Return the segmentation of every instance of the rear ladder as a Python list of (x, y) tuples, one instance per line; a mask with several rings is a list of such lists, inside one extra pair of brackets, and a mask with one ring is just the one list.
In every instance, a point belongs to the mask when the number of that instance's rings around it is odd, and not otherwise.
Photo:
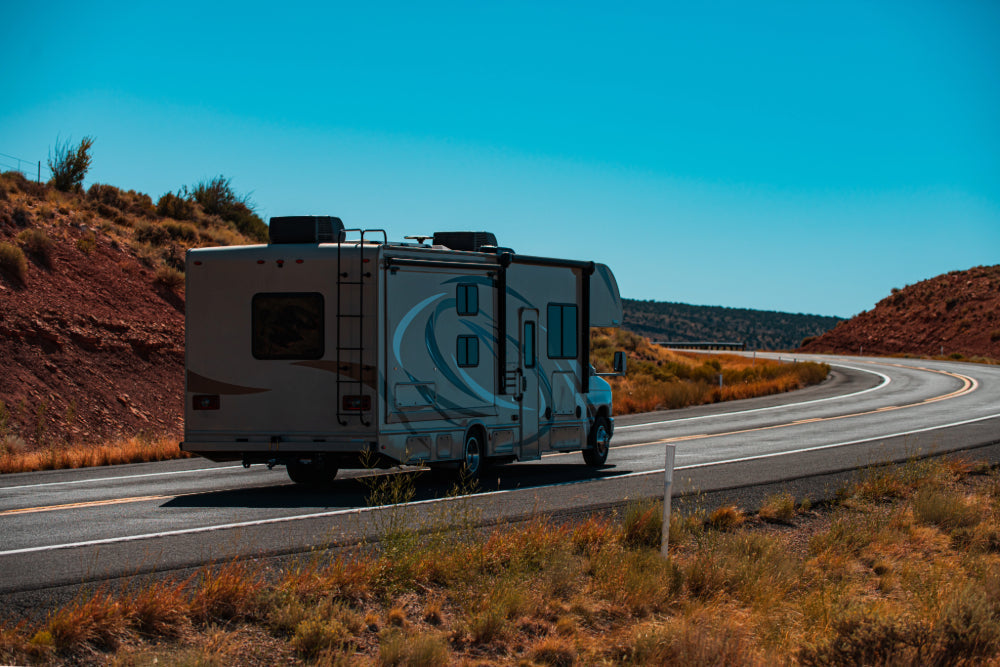
[[(337, 321), (336, 360), (338, 370), (336, 384), (337, 393), (336, 402), (338, 423), (343, 426), (348, 424), (347, 418), (358, 417), (364, 426), (371, 426), (371, 421), (367, 417), (375, 401), (371, 398), (366, 410), (363, 399), (358, 398), (361, 404), (348, 410), (344, 399), (349, 396), (362, 397), (365, 375), (374, 370), (374, 366), (364, 364), (365, 336), (364, 318), (365, 314), (365, 285), (374, 275), (372, 270), (365, 270), (364, 247), (367, 235), (382, 234), (382, 245), (387, 245), (387, 236), (384, 230), (345, 229), (341, 232), (342, 240), (337, 246)], [(344, 270), (342, 260), (342, 248), (348, 243), (343, 240), (348, 232), (359, 232), (360, 240), (350, 243), (358, 248), (357, 275), (351, 275), (350, 270)], [(343, 345), (345, 341), (357, 341), (357, 345)]]

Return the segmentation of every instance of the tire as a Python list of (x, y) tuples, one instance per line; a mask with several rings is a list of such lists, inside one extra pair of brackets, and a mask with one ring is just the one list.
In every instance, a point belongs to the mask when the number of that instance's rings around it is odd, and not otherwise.
[(333, 481), (338, 471), (337, 467), (322, 461), (310, 461), (299, 459), (294, 459), (286, 462), (286, 470), (289, 477), (296, 484), (312, 486), (320, 486), (325, 485)]
[(459, 483), (466, 482), (470, 483), (479, 482), (486, 466), (486, 458), (484, 454), (484, 443), (479, 429), (472, 429), (466, 434), (462, 452), (462, 459), (458, 466), (457, 477)]
[(594, 467), (599, 467), (605, 464), (609, 452), (610, 442), (610, 425), (606, 417), (599, 415), (595, 419), (588, 436), (588, 448), (582, 451), (583, 457), (587, 465)]

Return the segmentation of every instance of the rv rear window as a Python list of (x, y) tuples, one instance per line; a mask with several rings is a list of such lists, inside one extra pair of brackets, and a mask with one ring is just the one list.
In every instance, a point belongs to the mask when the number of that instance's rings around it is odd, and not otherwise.
[(255, 358), (263, 360), (313, 360), (322, 358), (324, 353), (324, 299), (320, 293), (257, 293), (252, 300), (252, 353)]

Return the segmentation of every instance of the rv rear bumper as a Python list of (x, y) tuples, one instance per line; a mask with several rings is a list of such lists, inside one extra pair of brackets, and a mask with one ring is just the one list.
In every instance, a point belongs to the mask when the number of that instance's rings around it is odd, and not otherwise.
[(243, 439), (212, 439), (208, 440), (188, 439), (180, 443), (180, 450), (218, 461), (244, 459), (249, 455), (255, 458), (281, 457), (286, 455), (308, 453), (337, 454), (360, 454), (374, 447), (374, 439), (358, 438), (318, 439), (287, 438), (275, 437), (267, 441)]

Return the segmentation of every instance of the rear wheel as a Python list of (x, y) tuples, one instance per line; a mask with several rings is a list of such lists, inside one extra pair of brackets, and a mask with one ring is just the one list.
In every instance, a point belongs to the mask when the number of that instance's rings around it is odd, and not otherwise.
[(608, 455), (610, 443), (610, 425), (606, 417), (599, 415), (596, 418), (591, 428), (588, 438), (588, 449), (583, 450), (583, 458), (588, 465), (597, 467), (605, 464)]
[(286, 462), (286, 470), (290, 479), (297, 484), (316, 486), (324, 485), (333, 481), (338, 471), (337, 467), (327, 462), (307, 459), (294, 459)]

